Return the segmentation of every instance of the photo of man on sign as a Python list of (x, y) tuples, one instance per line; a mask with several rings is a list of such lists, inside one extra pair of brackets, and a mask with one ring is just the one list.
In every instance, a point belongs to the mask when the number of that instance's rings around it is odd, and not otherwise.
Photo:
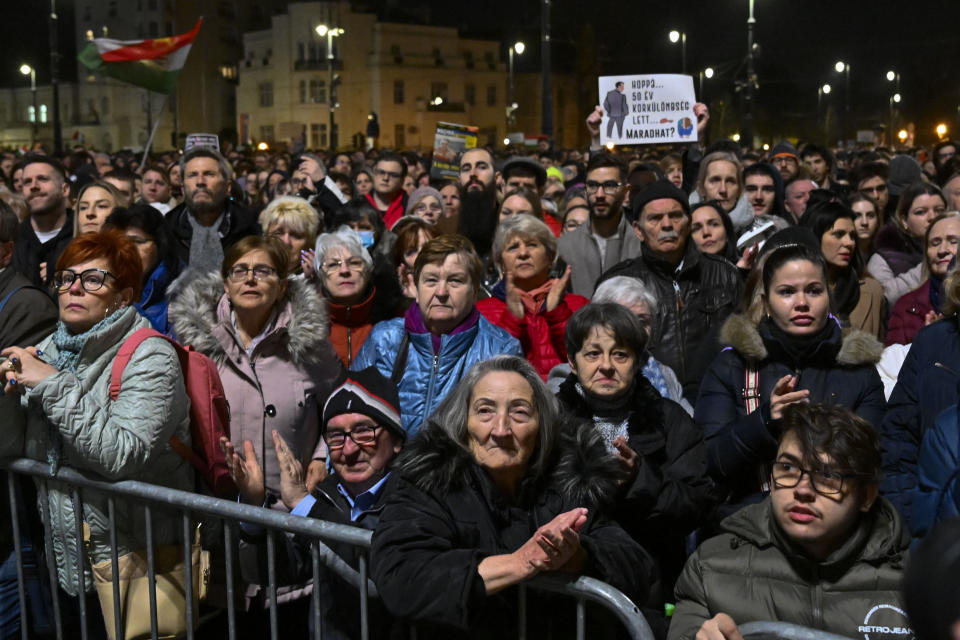
[(622, 137), (623, 133), (623, 124), (628, 112), (627, 98), (623, 93), (625, 87), (624, 82), (620, 81), (615, 84), (615, 88), (608, 92), (603, 102), (603, 107), (609, 118), (607, 125), (607, 137), (611, 137), (614, 124), (616, 124), (618, 132), (618, 137)]

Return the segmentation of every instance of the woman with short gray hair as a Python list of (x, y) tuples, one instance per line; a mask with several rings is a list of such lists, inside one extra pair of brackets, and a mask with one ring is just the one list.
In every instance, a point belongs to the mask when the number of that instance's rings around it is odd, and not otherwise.
[(314, 261), (320, 292), (327, 302), (330, 320), (330, 340), (337, 354), (348, 369), (355, 358), (375, 323), (392, 316), (376, 305), (376, 288), (373, 283), (373, 259), (362, 243), (358, 233), (344, 226), (335, 232), (322, 234), (317, 238)]
[[(497, 356), (474, 365), (442, 402), (416, 438), (404, 448), (392, 469), (398, 480), (372, 537), (371, 572), (385, 606), (394, 616), (417, 623), (419, 633), (427, 637), (468, 638), (518, 637), (515, 588), (540, 573), (578, 575), (586, 573), (623, 591), (635, 602), (645, 602), (653, 564), (648, 554), (617, 525), (602, 516), (602, 507), (616, 497), (619, 472), (615, 460), (607, 454), (597, 432), (588, 424), (562, 422), (553, 399), (533, 366), (517, 356)], [(555, 629), (573, 625), (573, 610), (558, 611), (550, 599), (531, 591), (525, 597), (529, 620), (549, 620)]]
[(505, 219), (499, 224), (494, 238), (492, 254), (502, 278), (492, 288), (490, 297), (478, 302), (476, 307), (490, 322), (506, 330), (521, 343), (526, 357), (545, 381), (552, 367), (567, 361), (563, 337), (567, 320), (573, 312), (590, 302), (587, 298), (566, 292), (570, 276), (570, 266), (566, 267), (562, 276), (557, 278), (550, 276), (557, 254), (556, 237), (543, 221), (529, 215), (516, 215)]

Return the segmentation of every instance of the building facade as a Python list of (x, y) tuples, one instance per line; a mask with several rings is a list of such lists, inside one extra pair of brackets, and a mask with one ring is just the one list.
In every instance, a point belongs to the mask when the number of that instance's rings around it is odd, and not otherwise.
[(501, 144), (506, 131), (506, 103), (507, 69), (501, 58), (500, 42), (462, 38), (454, 28), (377, 22), (375, 14), (352, 11), (346, 2), (291, 3), (285, 13), (273, 16), (270, 29), (245, 34), (237, 91), (238, 125), (241, 141), (321, 148), (330, 147), (330, 71), (326, 38), (318, 35), (315, 28), (321, 24), (344, 31), (333, 39), (335, 99), (334, 117), (339, 149), (360, 147), (366, 134), (369, 113), (377, 113), (380, 129), (379, 146), (423, 150), (432, 149), (437, 122), (452, 122), (480, 127), (480, 144)]

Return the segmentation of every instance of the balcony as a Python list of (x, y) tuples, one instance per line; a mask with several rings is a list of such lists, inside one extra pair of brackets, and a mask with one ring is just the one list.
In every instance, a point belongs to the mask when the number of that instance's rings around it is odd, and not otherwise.
[[(329, 70), (328, 61), (325, 59), (303, 59), (295, 61), (294, 66), (294, 71), (325, 71)], [(333, 69), (337, 71), (343, 71), (343, 62), (340, 58), (333, 60)]]

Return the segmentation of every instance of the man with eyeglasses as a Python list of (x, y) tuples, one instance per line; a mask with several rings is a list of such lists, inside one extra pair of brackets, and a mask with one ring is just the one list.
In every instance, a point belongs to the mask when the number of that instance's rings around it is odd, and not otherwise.
[(770, 162), (781, 174), (782, 179), (785, 184), (796, 178), (800, 171), (800, 160), (795, 146), (787, 140), (783, 140), (773, 147), (770, 153)]
[[(281, 498), (291, 514), (374, 530), (395, 481), (389, 468), (405, 442), (406, 434), (401, 425), (397, 386), (371, 366), (363, 370), (349, 372), (322, 405), (322, 435), (333, 471), (311, 491), (307, 491), (303, 469), (280, 436), (274, 431), (274, 445), (281, 472)], [(319, 589), (324, 634), (333, 637), (359, 637), (359, 598), (357, 590), (334, 573), (323, 570), (315, 588)], [(312, 557), (310, 540), (286, 537), (277, 546), (276, 566), (280, 583), (295, 584), (312, 579)], [(263, 504), (265, 493), (262, 473), (251, 444), (241, 459), (225, 441), (228, 465), (245, 502), (259, 506)], [(239, 555), (244, 579), (255, 584), (266, 584), (266, 542), (264, 533), (246, 525)], [(335, 553), (356, 569), (362, 549), (350, 545), (324, 541)], [(371, 600), (371, 637), (383, 637), (377, 630), (390, 623), (381, 607)]]
[(624, 201), (627, 191), (626, 166), (615, 156), (604, 151), (592, 156), (587, 167), (585, 187), (589, 210), (589, 220), (573, 231), (562, 235), (558, 240), (558, 251), (560, 256), (571, 268), (571, 285), (573, 293), (587, 297), (592, 296), (600, 276), (607, 269), (625, 260), (633, 258), (640, 254), (642, 242), (631, 230), (630, 222), (624, 214)]
[(796, 624), (852, 638), (890, 640), (914, 637), (904, 613), (900, 589), (910, 538), (894, 506), (877, 492), (881, 462), (879, 437), (871, 425), (848, 410), (837, 406), (794, 404), (784, 409), (779, 447), (768, 478), (770, 493), (763, 501), (746, 507), (722, 521), (723, 534), (704, 542), (688, 561), (676, 588), (676, 609), (672, 617), (668, 640), (743, 640), (737, 625), (755, 621), (776, 621)]
[(381, 155), (374, 168), (373, 175), (373, 189), (364, 196), (370, 203), (382, 216), (388, 231), (403, 216), (406, 208), (407, 196), (403, 189), (403, 182), (408, 170), (405, 161), (400, 155), (390, 152), (386, 152)]
[(875, 202), (879, 211), (884, 212), (884, 219), (889, 220), (895, 212), (895, 206), (891, 206), (889, 197), (888, 182), (889, 170), (888, 165), (882, 162), (868, 162), (860, 165), (850, 172), (850, 186)]

